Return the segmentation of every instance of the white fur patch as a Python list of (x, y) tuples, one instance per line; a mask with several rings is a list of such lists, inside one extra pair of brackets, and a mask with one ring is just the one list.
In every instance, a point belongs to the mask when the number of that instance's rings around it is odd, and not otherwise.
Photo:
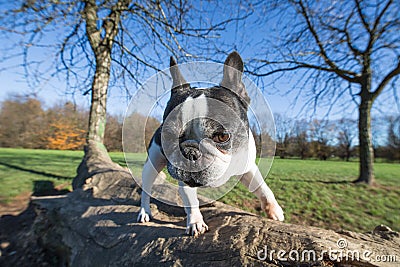
[(229, 179), (231, 177), (235, 175), (241, 175), (245, 173), (249, 172), (252, 167), (255, 166), (256, 154), (256, 150), (255, 141), (252, 133), (249, 129), (248, 145), (244, 144), (235, 154), (231, 155), (225, 155), (219, 152), (218, 155), (210, 168), (216, 174), (214, 179), (209, 181), (208, 186), (213, 187), (218, 187), (226, 183)]
[(187, 123), (192, 120), (196, 118), (203, 117), (207, 116), (208, 112), (207, 98), (206, 98), (204, 94), (201, 94), (200, 96), (196, 98), (188, 97), (182, 104), (182, 109), (181, 107), (182, 115), (182, 119), (183, 123)]
[(151, 195), (151, 190), (153, 185), (157, 178), (161, 178), (161, 181), (158, 182), (162, 184), (166, 177), (162, 170), (166, 164), (166, 158), (162, 155), (160, 146), (157, 145), (153, 140), (148, 150), (148, 158), (144, 165), (142, 172), (142, 189), (150, 195)]

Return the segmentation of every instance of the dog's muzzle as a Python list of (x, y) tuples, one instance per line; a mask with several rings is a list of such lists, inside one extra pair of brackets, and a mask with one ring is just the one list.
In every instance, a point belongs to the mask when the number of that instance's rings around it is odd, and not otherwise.
[(202, 155), (201, 151), (200, 151), (198, 142), (194, 140), (186, 140), (180, 144), (180, 147), (182, 155), (187, 159), (191, 161), (196, 161), (200, 159)]

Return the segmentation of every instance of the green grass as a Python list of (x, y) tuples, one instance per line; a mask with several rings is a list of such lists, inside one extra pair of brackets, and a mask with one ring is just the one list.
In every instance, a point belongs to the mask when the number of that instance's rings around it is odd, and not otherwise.
[[(395, 230), (400, 231), (400, 164), (376, 163), (375, 170), (377, 185), (373, 187), (351, 184), (356, 179), (358, 172), (358, 162), (327, 161), (307, 160), (289, 160), (275, 159), (266, 181), (285, 210), (286, 222), (318, 226), (331, 229), (341, 229), (364, 232), (369, 231), (379, 224), (387, 225)], [(60, 190), (66, 189), (71, 190), (71, 182), (76, 173), (76, 169), (83, 156), (83, 152), (40, 150), (16, 149), (0, 148), (0, 202), (11, 202), (15, 196), (27, 192), (47, 191), (50, 184)], [(239, 183), (235, 188), (221, 199), (224, 202), (254, 212), (265, 215), (259, 208), (259, 203), (255, 196)], [(133, 154), (128, 157), (134, 174), (139, 175), (145, 159), (145, 154)], [(113, 160), (121, 165), (125, 165), (125, 159), (123, 153), (110, 153)], [(260, 167), (262, 172), (267, 169), (266, 162), (262, 161)]]
[[(377, 185), (372, 187), (350, 183), (358, 177), (358, 163), (354, 162), (323, 161), (309, 160), (286, 160), (276, 159), (266, 180), (278, 200), (283, 206), (287, 222), (318, 226), (331, 229), (342, 229), (356, 231), (369, 231), (379, 224), (384, 224), (398, 231), (400, 230), (400, 164), (376, 163), (375, 170)], [(261, 214), (265, 214), (258, 209), (259, 203), (251, 193), (240, 184), (222, 198), (223, 202), (243, 208), (247, 210)], [(260, 169), (265, 169), (262, 163)]]
[(76, 168), (83, 156), (83, 152), (69, 151), (38, 150), (22, 149), (0, 148), (0, 200), (2, 203), (11, 201), (13, 197), (26, 192), (33, 192), (40, 193), (49, 189), (49, 185), (61, 190), (64, 189), (72, 190), (71, 183), (76, 173)]

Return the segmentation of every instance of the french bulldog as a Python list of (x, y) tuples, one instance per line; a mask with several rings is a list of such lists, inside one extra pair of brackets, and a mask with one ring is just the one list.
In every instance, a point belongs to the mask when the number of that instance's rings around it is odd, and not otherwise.
[(233, 176), (238, 176), (244, 185), (259, 198), (262, 208), (270, 219), (284, 221), (283, 211), (270, 188), (266, 184), (255, 162), (256, 158), (256, 149), (254, 137), (250, 129), (247, 114), (250, 102), (249, 96), (242, 80), (244, 65), (240, 55), (236, 52), (232, 52), (226, 59), (223, 69), (223, 77), (220, 85), (207, 88), (193, 88), (183, 77), (174, 58), (170, 58), (170, 73), (172, 77), (172, 88), (170, 97), (163, 115), (163, 122), (154, 134), (148, 148), (148, 157), (142, 172), (142, 183), (141, 206), (137, 221), (144, 223), (151, 219), (150, 198), (153, 184), (158, 177), (166, 177), (162, 171), (165, 166), (172, 177), (178, 181), (180, 194), (187, 217), (186, 234), (197, 236), (204, 233), (208, 228), (199, 209), (199, 201), (197, 197), (197, 187), (218, 187), (224, 184)]

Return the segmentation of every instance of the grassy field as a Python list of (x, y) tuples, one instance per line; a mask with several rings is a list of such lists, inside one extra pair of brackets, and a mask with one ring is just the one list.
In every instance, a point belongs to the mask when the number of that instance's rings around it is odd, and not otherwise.
[[(387, 225), (395, 230), (400, 231), (400, 164), (376, 163), (375, 170), (377, 185), (373, 187), (351, 184), (357, 175), (358, 166), (356, 162), (327, 161), (305, 160), (286, 160), (276, 159), (268, 176), (267, 182), (285, 210), (286, 222), (308, 225), (313, 225), (336, 230), (341, 229), (365, 232), (373, 229), (376, 225), (383, 224)], [(83, 155), (83, 152), (40, 150), (16, 149), (0, 148), (0, 205), (6, 205), (14, 201), (15, 197), (22, 194), (44, 194), (53, 190), (71, 190), (71, 182), (76, 173), (76, 169)], [(256, 213), (265, 214), (260, 211), (258, 200), (239, 183), (233, 190), (221, 199), (224, 202)], [(135, 162), (135, 172), (140, 173), (140, 169), (145, 157), (143, 153), (134, 156)], [(110, 153), (113, 160), (120, 164), (125, 165), (123, 153)], [(266, 169), (262, 162), (260, 170)]]

